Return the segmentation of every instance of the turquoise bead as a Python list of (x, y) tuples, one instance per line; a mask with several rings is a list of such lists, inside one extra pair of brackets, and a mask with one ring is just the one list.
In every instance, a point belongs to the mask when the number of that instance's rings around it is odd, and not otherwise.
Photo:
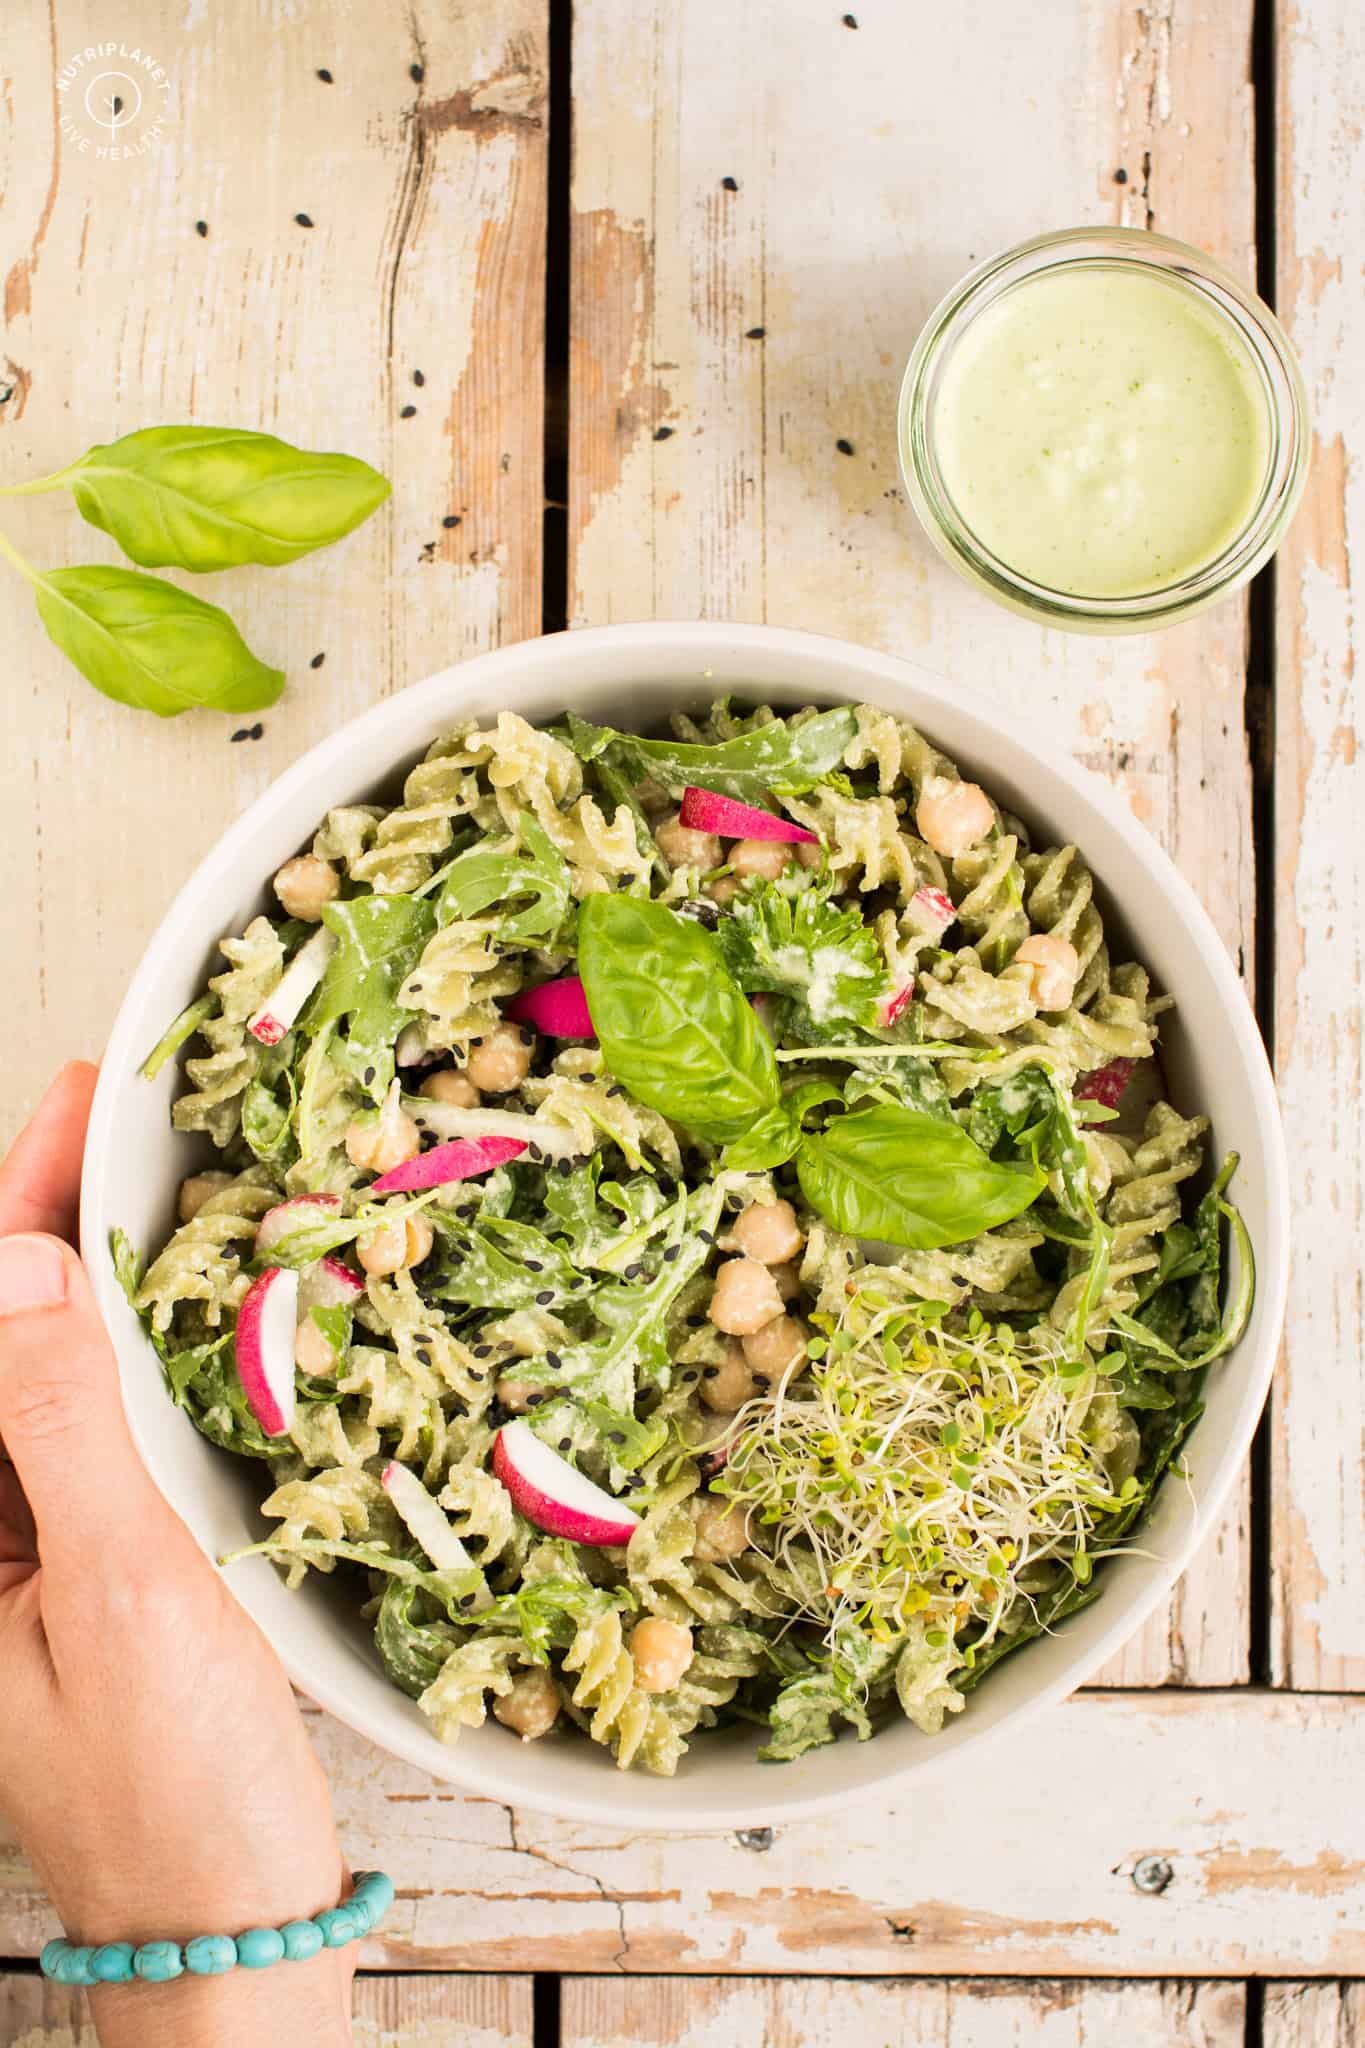
[(357, 1931), (355, 1922), (344, 1907), (325, 1911), (316, 1916), (316, 1922), (322, 1933), (327, 1948), (341, 1948), (354, 1939)]
[(356, 1891), (345, 1903), (343, 1909), (355, 1924), (357, 1937), (363, 1937), (369, 1933), (374, 1923), (374, 1916), (366, 1896)]
[(235, 1968), (238, 1960), (237, 1944), (232, 1938), (224, 1935), (207, 1935), (196, 1938), (187, 1944), (185, 1950), (185, 1965), (191, 1975), (212, 1976), (223, 1974)]
[(57, 1981), (62, 1984), (75, 1987), (86, 1987), (93, 1981), (90, 1975), (90, 1964), (95, 1950), (89, 1946), (71, 1946), (64, 1956), (60, 1958), (57, 1968)]
[(109, 1943), (95, 1949), (91, 1958), (90, 1971), (93, 1981), (98, 1984), (127, 1983), (134, 1980), (134, 1947), (128, 1943)]
[(70, 1952), (71, 1944), (67, 1939), (60, 1937), (51, 1940), (44, 1946), (40, 1958), (40, 1968), (44, 1976), (55, 1979), (60, 1962), (65, 1955)]
[(235, 1944), (238, 1962), (246, 1969), (266, 1969), (284, 1959), (285, 1952), (284, 1939), (277, 1928), (258, 1927), (250, 1930), (238, 1937)]
[(154, 1941), (138, 1948), (133, 1959), (134, 1971), (139, 1978), (149, 1983), (162, 1983), (174, 1980), (183, 1974), (184, 1964), (182, 1952), (178, 1944), (168, 1941)]
[(322, 1931), (312, 1920), (297, 1920), (287, 1923), (280, 1931), (283, 1939), (285, 1960), (306, 1961), (317, 1955), (325, 1945)]
[(360, 1878), (357, 1888), (362, 1891), (375, 1923), (385, 1915), (394, 1903), (395, 1889), (391, 1878), (384, 1872), (365, 1872)]

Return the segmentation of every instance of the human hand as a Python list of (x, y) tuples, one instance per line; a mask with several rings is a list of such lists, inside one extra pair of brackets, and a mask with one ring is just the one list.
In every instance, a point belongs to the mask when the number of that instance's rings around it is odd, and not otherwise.
[[(114, 1356), (74, 1249), (80, 1162), (96, 1069), (76, 1063), (64, 1069), (0, 1170), (0, 1809), (14, 1825), (73, 1943), (175, 1939), (281, 1924), (337, 1905), (348, 1885), (325, 1784), (282, 1667), (141, 1465), (124, 1417)], [(325, 1951), (313, 1961), (156, 1987), (106, 1987), (91, 1996), (105, 2043), (288, 2044), (290, 2048), (349, 2042), (350, 1951)]]

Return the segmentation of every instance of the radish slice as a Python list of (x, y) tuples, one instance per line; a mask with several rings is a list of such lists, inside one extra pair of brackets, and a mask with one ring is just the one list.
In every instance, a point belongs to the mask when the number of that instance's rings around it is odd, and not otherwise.
[(951, 900), (945, 893), (930, 887), (922, 887), (913, 894), (908, 908), (911, 920), (919, 931), (936, 938), (940, 936), (956, 921), (957, 911)]
[(684, 791), (678, 819), (683, 826), (723, 837), (819, 844), (818, 835), (772, 813), (689, 785)]
[(542, 1441), (523, 1421), (507, 1423), (494, 1439), (493, 1472), (507, 1490), (517, 1510), (544, 1532), (585, 1546), (612, 1547), (628, 1543), (641, 1518), (593, 1483)]
[(490, 1136), (469, 1140), (455, 1140), (418, 1154), (375, 1180), (365, 1191), (367, 1196), (426, 1190), (480, 1176), (518, 1156), (527, 1149), (525, 1140)]
[(1074, 1098), (1094, 1100), (1107, 1107), (1117, 1109), (1133, 1073), (1135, 1062), (1131, 1057), (1117, 1056), (1105, 1065), (1082, 1076), (1073, 1090)]
[(490, 1109), (467, 1109), (418, 1097), (409, 1099), (408, 1110), (421, 1129), (430, 1131), (443, 1138), (483, 1139), (493, 1137), (520, 1140), (536, 1163), (541, 1159), (579, 1159), (586, 1150), (571, 1130), (522, 1113)]
[(439, 1570), (470, 1571), (478, 1568), (440, 1507), (417, 1476), (403, 1464), (391, 1460), (384, 1468), (380, 1479), (400, 1518), (433, 1565)]
[(334, 1254), (328, 1254), (305, 1271), (300, 1277), (299, 1298), (299, 1317), (305, 1317), (313, 1308), (351, 1307), (365, 1292), (365, 1281)]
[(288, 1235), (311, 1224), (319, 1224), (325, 1220), (324, 1215), (316, 1212), (338, 1209), (341, 1199), (335, 1194), (318, 1193), (292, 1197), (274, 1206), (263, 1215), (257, 1227), (256, 1250), (258, 1254), (266, 1253)]
[(908, 983), (891, 995), (883, 1005), (881, 1021), (884, 1028), (894, 1024), (913, 997), (914, 987), (913, 983)]
[(520, 993), (506, 1006), (505, 1015), (516, 1021), (524, 1021), (547, 1036), (570, 1038), (595, 1037), (595, 1028), (589, 1013), (586, 996), (581, 979), (577, 976), (566, 976)]
[(287, 1433), (293, 1425), (296, 1405), (294, 1357), (298, 1316), (299, 1275), (290, 1268), (270, 1267), (255, 1281), (242, 1302), (235, 1333), (235, 1351), (241, 1384), (251, 1411), (265, 1434), (272, 1437)]
[(321, 981), (337, 942), (336, 935), (324, 927), (313, 934), (293, 957), (269, 998), (248, 1022), (248, 1029), (263, 1045), (272, 1046), (278, 1043), (295, 1022), (305, 1003)]

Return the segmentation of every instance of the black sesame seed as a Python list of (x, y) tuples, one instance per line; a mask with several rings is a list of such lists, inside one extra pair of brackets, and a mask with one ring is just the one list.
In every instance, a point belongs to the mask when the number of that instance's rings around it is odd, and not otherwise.
[(438, 1142), (438, 1134), (431, 1130), (424, 1130), (419, 1135), (419, 1145), (422, 1150), (431, 1150)]
[(708, 1245), (713, 1245), (716, 1241), (714, 1233), (703, 1226), (698, 1233), (701, 1240)]
[(664, 1252), (663, 1256), (665, 1262), (670, 1263), (675, 1262), (680, 1255), (680, 1246), (675, 1244), (667, 1247)]
[(762, 326), (757, 326), (745, 331), (747, 332), (745, 338), (756, 340), (760, 340), (766, 338), (766, 328)]
[(247, 737), (252, 740), (258, 740), (263, 736), (264, 730), (263, 722), (257, 721), (247, 730)]
[(310, 667), (315, 670), (320, 669), (325, 660), (325, 652), (318, 652), (315, 656), (311, 658)]
[(457, 1219), (467, 1221), (472, 1220), (478, 1213), (478, 1203), (471, 1202), (459, 1206), (455, 1212)]
[(695, 1329), (702, 1327), (706, 1319), (701, 1313), (694, 1313), (688, 1315), (685, 1320), (687, 1327)]
[(303, 228), (310, 229), (315, 225), (311, 217), (305, 213), (301, 212), (294, 216), (295, 223)]
[(562, 1360), (559, 1354), (548, 1350), (545, 1356), (545, 1365), (554, 1372), (562, 1371)]
[(653, 437), (656, 442), (663, 441), (673, 436), (674, 430), (671, 426), (663, 425), (655, 429)]
[(429, 1367), (432, 1363), (432, 1357), (430, 1352), (427, 1348), (418, 1347), (416, 1350), (416, 1356), (422, 1364)]
[(752, 1376), (753, 1384), (760, 1389), (765, 1389), (769, 1388), (771, 1384), (771, 1380), (770, 1376), (764, 1374), (754, 1373)]
[(421, 84), (425, 77), (424, 66), (419, 63), (412, 63), (409, 68), (409, 75), (414, 83)]
[(573, 1162), (567, 1158), (561, 1158), (557, 1163), (557, 1170), (562, 1178), (568, 1177), (573, 1172)]
[(542, 1290), (536, 1294), (535, 1299), (538, 1305), (546, 1306), (553, 1302), (553, 1290)]
[(448, 530), (457, 527), (461, 524), (461, 515), (448, 514), (444, 516), (441, 523), (444, 529)]
[(461, 1597), (458, 1603), (461, 1610), (466, 1611), (473, 1607), (476, 1595), (471, 1593)]
[(239, 728), (230, 734), (230, 743), (237, 743), (248, 739), (248, 732), (246, 728)]
[(638, 1279), (645, 1271), (644, 1265), (639, 1262), (633, 1262), (624, 1269), (624, 1277), (628, 1280)]
[(847, 13), (842, 16), (843, 25), (852, 30), (856, 30), (859, 26), (856, 18), (852, 13)]
[(527, 1271), (539, 1273), (544, 1270), (543, 1262), (528, 1259), (524, 1261)]
[(415, 416), (417, 409), (415, 405), (409, 404), (400, 409), (399, 417), (403, 419), (407, 419)]
[(722, 188), (731, 192), (736, 192), (739, 188), (738, 181), (732, 176), (727, 175), (721, 179)]
[(474, 1357), (482, 1359), (487, 1358), (491, 1356), (493, 1347), (486, 1343), (475, 1346), (473, 1353)]
[(371, 1086), (375, 1078), (375, 1069), (372, 1065), (368, 1065), (363, 1072), (362, 1078), (364, 1085)]
[(419, 369), (414, 369), (412, 373), (412, 381), (415, 387), (422, 388), (425, 384), (425, 380), (424, 373)]
[(1113, 172), (1113, 182), (1120, 186), (1125, 185), (1128, 181), (1128, 174), (1125, 168), (1120, 167)]
[(710, 1365), (703, 1368), (703, 1377), (710, 1379), (719, 1376), (720, 1367), (716, 1365)]
[(526, 1396), (526, 1407), (529, 1409), (541, 1403), (548, 1398), (547, 1394), (540, 1392), (531, 1393)]
[(614, 1084), (606, 1090), (609, 1098), (624, 1096), (625, 1092), (624, 1087), (620, 1084)]
[(534, 1144), (528, 1145), (528, 1156), (532, 1163), (539, 1164), (544, 1163), (544, 1155), (540, 1148)]
[(837, 439), (836, 445), (838, 452), (846, 456), (853, 456), (855, 452), (854, 445), (844, 437)]
[(485, 1372), (470, 1367), (469, 1372), (469, 1377), (475, 1381), (481, 1383), (485, 1380), (487, 1376)]
[(409, 984), (410, 992), (414, 994), (420, 994), (422, 991), (423, 984), (413, 981)]
[(559, 1440), (558, 1447), (561, 1453), (567, 1452), (571, 1449), (572, 1443), (572, 1439), (568, 1437), (564, 1437)]
[(608, 1433), (609, 1441), (622, 1446), (626, 1441), (626, 1433), (621, 1431), (612, 1431)]
[(195, 221), (195, 229), (197, 234), (202, 238), (207, 237), (209, 231), (208, 224), (205, 220), (201, 219)]
[(682, 1379), (684, 1384), (694, 1384), (700, 1376), (699, 1372), (695, 1370), (690, 1370), (682, 1373)]
[(330, 85), (333, 81), (333, 75), (328, 68), (318, 68), (316, 75), (319, 80)]

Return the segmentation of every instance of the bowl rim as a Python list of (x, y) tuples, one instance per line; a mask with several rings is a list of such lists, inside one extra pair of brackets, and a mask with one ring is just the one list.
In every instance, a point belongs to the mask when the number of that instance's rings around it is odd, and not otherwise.
[(695, 1834), (752, 1825), (767, 1812), (783, 1825), (815, 1817), (912, 1777), (928, 1780), (1070, 1694), (1139, 1630), (1187, 1567), (1225, 1503), (1249, 1451), (1276, 1363), (1288, 1289), (1288, 1160), (1272, 1074), (1254, 1014), (1222, 941), (1194, 890), (1115, 790), (1045, 738), (1041, 743), (1021, 717), (909, 659), (830, 636), (766, 625), (694, 621), (641, 621), (535, 637), (459, 661), (373, 704), (300, 755), (216, 840), (175, 895), (127, 984), (101, 1063), (84, 1153), (80, 1218), (81, 1246), (115, 1350), (130, 1431), (155, 1484), (175, 1509), (174, 1478), (150, 1450), (129, 1401), (118, 1311), (128, 1312), (106, 1249), (112, 1218), (104, 1210), (104, 1170), (126, 1077), (140, 1061), (142, 991), (159, 977), (195, 926), (194, 905), (207, 878), (245, 855), (279, 813), (322, 774), (343, 782), (345, 765), (373, 741), (377, 784), (396, 766), (383, 747), (391, 723), (431, 708), (432, 732), (457, 713), (450, 694), (500, 671), (555, 664), (565, 648), (582, 658), (603, 647), (633, 646), (657, 659), (666, 650), (684, 677), (710, 651), (843, 663), (870, 687), (882, 680), (918, 699), (929, 730), (939, 707), (1013, 743), (1104, 819), (1151, 881), (1159, 881), (1179, 917), (1199, 940), (1250, 1083), (1249, 1109), (1266, 1147), (1266, 1242), (1256, 1248), (1260, 1347), (1238, 1346), (1243, 1385), (1239, 1426), (1225, 1437), (1184, 1530), (1137, 1591), (1129, 1592), (1097, 1639), (1062, 1662), (1053, 1677), (1003, 1714), (943, 1751), (931, 1745), (866, 1783), (803, 1795), (782, 1772), (782, 1794), (769, 1806), (759, 1792), (750, 1805), (710, 1805), (700, 1785), (688, 1784), (685, 1815), (647, 1817), (626, 1793), (631, 1774), (621, 1773), (621, 1795), (573, 1790), (528, 1798), (518, 1778), (512, 1744), (507, 1763), (489, 1762), (460, 1746), (448, 1748), (449, 1770), (439, 1770), (424, 1739), (405, 1744), (344, 1686), (308, 1671), (287, 1644), (269, 1637), (291, 1681), (324, 1710), (387, 1753), (473, 1795), (571, 1820), (625, 1826), (639, 1833)]

